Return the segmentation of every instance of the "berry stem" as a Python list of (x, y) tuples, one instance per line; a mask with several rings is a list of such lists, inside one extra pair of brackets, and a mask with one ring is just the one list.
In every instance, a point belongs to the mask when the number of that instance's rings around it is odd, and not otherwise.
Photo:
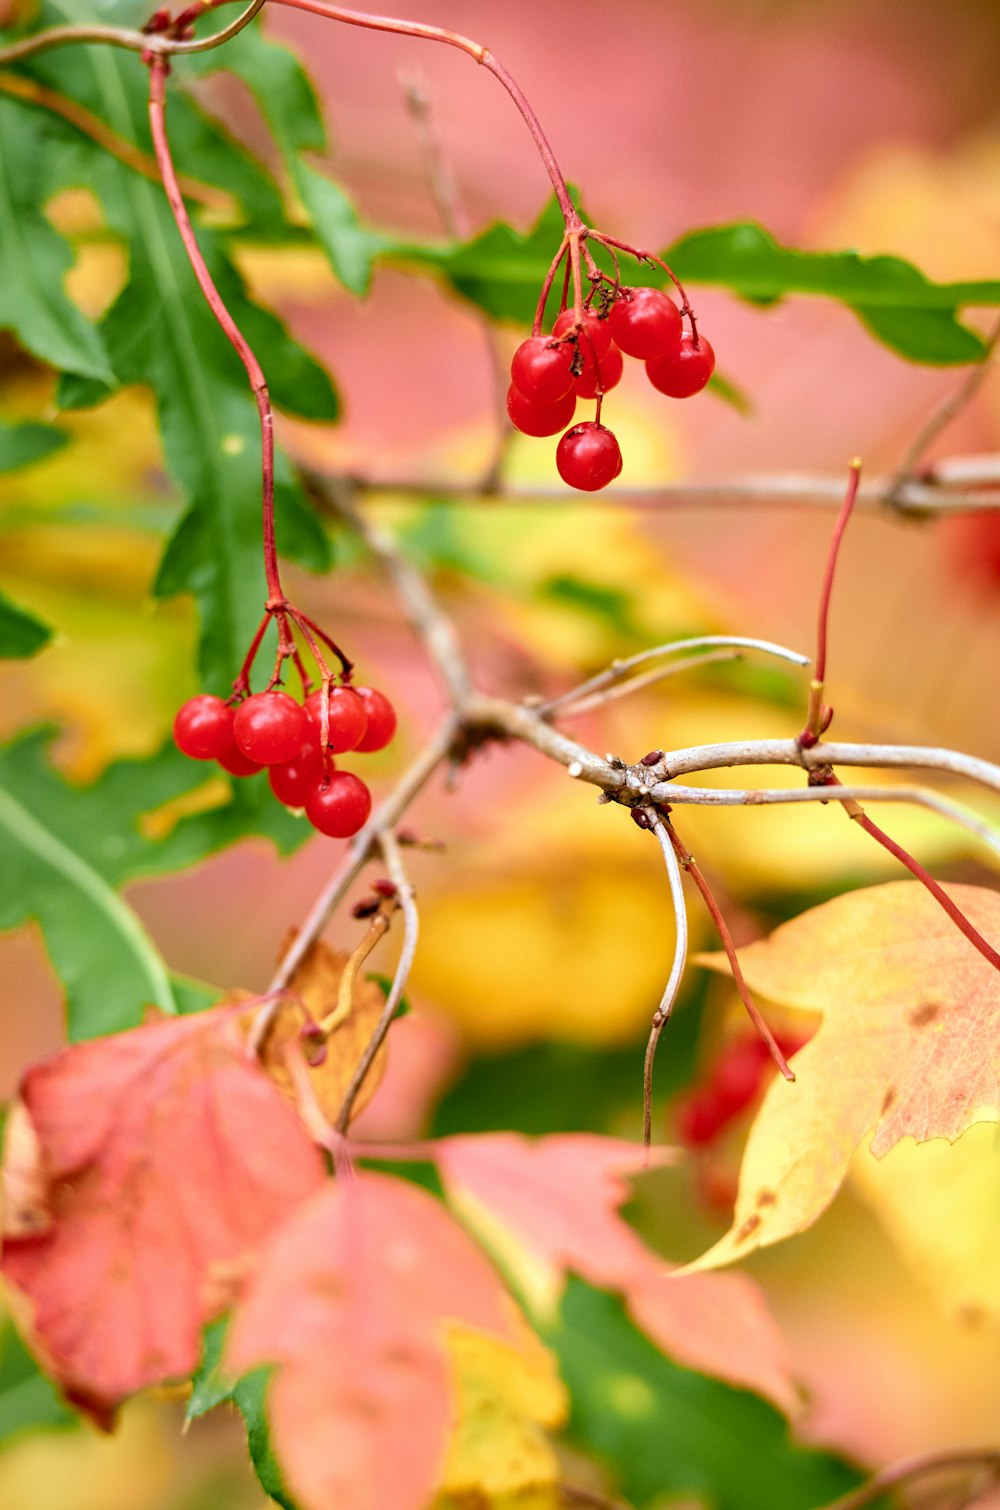
[(854, 508), (861, 477), (862, 464), (859, 458), (853, 458), (849, 464), (849, 474), (846, 494), (835, 522), (820, 594), (817, 621), (817, 646), (806, 721), (800, 741), (808, 747), (815, 743), (828, 726), (833, 712), (822, 702), (826, 672), (829, 614), (835, 575), (841, 543)]
[(795, 1081), (795, 1076), (771, 1031), (752, 998), (741, 969), (733, 940), (722, 912), (705, 878), (693, 857), (683, 844), (670, 821), (666, 818), (664, 825), (682, 868), (688, 872), (697, 886), (722, 942), (739, 995), (748, 1014), (782, 1076), (788, 1081)]
[(533, 140), (551, 181), (568, 232), (579, 231), (583, 225), (572, 203), (565, 180), (536, 113), (515, 79), (485, 46), (448, 29), (405, 20), (352, 11), (317, 0), (275, 0), (279, 3), (346, 24), (445, 44), (463, 51), (496, 77), (515, 103)]
[(279, 571), (274, 530), (274, 452), (273, 415), (267, 386), (262, 369), (219, 294), (199, 248), (182, 196), (167, 139), (165, 117), (166, 77), (170, 67), (169, 61), (160, 54), (147, 58), (150, 71), (149, 115), (155, 154), (166, 195), (186, 252), (202, 292), (223, 331), (236, 351), (247, 373), (260, 417), (262, 453), (262, 499), (264, 563), (270, 611), (271, 605), (285, 602)]
[(532, 328), (532, 335), (536, 336), (541, 334), (544, 318), (545, 308), (556, 273), (566, 254), (568, 246), (568, 239), (564, 236), (543, 282), (536, 310)]
[(672, 281), (682, 301), (681, 315), (687, 317), (691, 326), (693, 346), (698, 349), (699, 341), (695, 317), (684, 287), (673, 271), (663, 259), (653, 253), (635, 248), (621, 240), (591, 229), (588, 233), (590, 238), (605, 246), (610, 252), (617, 248), (641, 263), (652, 263), (660, 267)]

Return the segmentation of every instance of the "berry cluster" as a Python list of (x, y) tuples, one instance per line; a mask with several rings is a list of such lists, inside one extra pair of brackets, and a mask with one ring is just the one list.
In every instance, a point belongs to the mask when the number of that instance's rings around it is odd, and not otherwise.
[[(555, 321), (550, 336), (534, 335), (520, 345), (513, 356), (507, 407), (512, 424), (521, 432), (538, 438), (563, 432), (555, 456), (560, 475), (568, 485), (587, 491), (598, 491), (616, 478), (623, 467), (616, 436), (599, 421), (602, 397), (620, 382), (624, 368), (623, 353), (644, 361), (649, 382), (659, 391), (677, 399), (691, 396), (705, 387), (716, 365), (712, 347), (695, 331), (684, 333), (681, 312), (665, 293), (650, 287), (629, 288), (618, 285), (598, 297), (602, 307), (585, 308), (580, 323), (571, 308), (564, 309)], [(578, 398), (597, 399), (596, 419), (571, 426)]]
[(272, 690), (250, 695), (235, 705), (207, 693), (192, 698), (179, 709), (174, 722), (174, 739), (181, 752), (197, 760), (217, 760), (224, 770), (237, 777), (252, 775), (266, 767), (273, 794), (287, 807), (303, 810), (316, 830), (333, 838), (351, 837), (365, 824), (371, 809), (370, 789), (353, 773), (337, 769), (332, 756), (352, 751), (369, 752), (385, 748), (396, 730), (396, 714), (390, 701), (378, 689), (342, 685), (310, 693), (302, 705), (285, 692)]

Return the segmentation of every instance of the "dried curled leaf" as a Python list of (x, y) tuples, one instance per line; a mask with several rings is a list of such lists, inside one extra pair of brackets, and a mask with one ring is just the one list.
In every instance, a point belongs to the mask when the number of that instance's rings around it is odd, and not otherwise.
[(204, 1322), (229, 1302), (258, 1246), (324, 1178), (323, 1162), (294, 1112), (248, 1056), (233, 1008), (216, 1008), (196, 1016), (174, 1019), (70, 1047), (27, 1072), (20, 1094), (37, 1141), (37, 1163), (28, 1169), (19, 1124), (7, 1145), (5, 1167), (41, 1210), (46, 1200), (53, 1220), (45, 1231), (24, 1231), (20, 1219), (5, 1234), (1, 1270), (14, 1291), (19, 1313), (29, 1313), (33, 1342), (69, 1399), (107, 1426), (122, 1399), (151, 1383), (189, 1375), (197, 1365)]
[[(712, 1267), (803, 1230), (823, 1212), (842, 1183), (855, 1148), (871, 1132), (871, 1153), (882, 1157), (902, 1139), (957, 1138), (974, 1123), (1000, 1119), (997, 1058), (1000, 1053), (1000, 974), (973, 948), (924, 888), (914, 882), (899, 882), (852, 892), (807, 912), (741, 952), (741, 966), (752, 991), (783, 1005), (822, 1014), (820, 1029), (794, 1057), (795, 1084), (773, 1083), (752, 1126), (743, 1160), (733, 1227), (693, 1267)], [(947, 891), (986, 938), (1000, 944), (1000, 894), (982, 888), (953, 884)], [(704, 963), (725, 971), (724, 957), (711, 955)]]
[[(296, 1054), (305, 1065), (312, 1097), (328, 1123), (335, 1121), (355, 1069), (383, 1011), (385, 998), (377, 983), (359, 975), (354, 981), (347, 1014), (336, 1024), (327, 1041), (325, 1058), (317, 1066), (305, 1062), (302, 1032), (305, 1022), (301, 1002), (314, 1022), (319, 1022), (337, 1009), (343, 974), (349, 956), (318, 941), (312, 946), (288, 984), (289, 999), (283, 1002), (262, 1044), (259, 1057), (264, 1068), (285, 1095), (298, 1103), (299, 1094), (289, 1069), (289, 1055)], [(383, 1045), (376, 1057), (352, 1108), (352, 1119), (370, 1100), (384, 1075), (387, 1046)]]

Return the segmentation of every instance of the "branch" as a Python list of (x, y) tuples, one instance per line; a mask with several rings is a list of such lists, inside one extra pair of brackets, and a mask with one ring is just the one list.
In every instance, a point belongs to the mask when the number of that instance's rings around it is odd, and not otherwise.
[(660, 1035), (669, 1018), (679, 990), (687, 958), (688, 940), (687, 916), (680, 865), (665, 822), (654, 809), (641, 810), (660, 845), (666, 866), (675, 922), (675, 948), (669, 976), (659, 1003), (653, 1017), (644, 1060), (643, 1083), (643, 1147), (649, 1149), (652, 1139), (652, 1082), (654, 1058)]
[(396, 891), (396, 895), (404, 916), (404, 938), (399, 960), (381, 1015), (347, 1088), (335, 1125), (335, 1130), (342, 1135), (346, 1134), (354, 1104), (395, 1016), (415, 957), (419, 928), (419, 920), (412, 887), (405, 872), (396, 838), (388, 831), (384, 831), (377, 841)]

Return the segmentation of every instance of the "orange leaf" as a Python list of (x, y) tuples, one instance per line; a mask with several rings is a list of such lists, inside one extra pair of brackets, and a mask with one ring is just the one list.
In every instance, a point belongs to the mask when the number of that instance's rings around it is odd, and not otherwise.
[[(1000, 975), (967, 941), (924, 888), (914, 882), (897, 882), (850, 893), (809, 911), (739, 953), (750, 989), (781, 1004), (824, 1015), (816, 1035), (794, 1056), (795, 1084), (772, 1083), (751, 1129), (743, 1162), (733, 1228), (696, 1263), (699, 1268), (726, 1262), (806, 1228), (824, 1210), (840, 1186), (854, 1150), (869, 1132), (872, 1152), (881, 1157), (904, 1137), (957, 1139), (973, 1122), (1000, 1119), (1000, 1089), (996, 1069), (1000, 1043)], [(1000, 894), (982, 888), (953, 885), (947, 891), (986, 938), (1000, 944)], [(725, 970), (720, 955), (706, 961)]]
[(267, 1395), (273, 1442), (292, 1496), (309, 1510), (423, 1510), (442, 1471), (453, 1413), (444, 1324), (451, 1319), (511, 1341), (517, 1341), (516, 1313), (493, 1268), (438, 1201), (414, 1186), (389, 1176), (364, 1173), (327, 1186), (307, 1203), (270, 1245), (233, 1327), (225, 1364), (237, 1374), (264, 1363), (280, 1364)]
[[(689, 1367), (765, 1394), (787, 1412), (798, 1404), (798, 1394), (789, 1373), (784, 1345), (756, 1285), (743, 1275), (672, 1277), (668, 1263), (648, 1248), (617, 1212), (629, 1194), (624, 1176), (643, 1168), (644, 1152), (637, 1144), (591, 1135), (557, 1135), (533, 1141), (513, 1133), (446, 1138), (434, 1148), (449, 1193), (475, 1226), (484, 1211), (483, 1237), (507, 1254), (505, 1238), (513, 1240), (533, 1264), (555, 1271), (561, 1282), (570, 1270), (593, 1285), (621, 1292), (633, 1318), (668, 1355)], [(660, 1163), (671, 1157), (669, 1150), (659, 1150)]]
[[(2, 1271), (30, 1313), (34, 1341), (69, 1398), (106, 1427), (122, 1399), (152, 1382), (187, 1376), (198, 1366), (203, 1324), (230, 1301), (232, 1286), (262, 1240), (324, 1177), (323, 1162), (297, 1117), (264, 1074), (249, 1060), (233, 1009), (219, 1009), (72, 1046), (27, 1072), (22, 1088), (23, 1103), (38, 1140), (39, 1175), (46, 1180), (52, 1225), (38, 1236), (12, 1229), (4, 1240)], [(23, 1189), (27, 1176), (22, 1161), (16, 1173)], [(18, 1158), (21, 1140), (6, 1155)]]

